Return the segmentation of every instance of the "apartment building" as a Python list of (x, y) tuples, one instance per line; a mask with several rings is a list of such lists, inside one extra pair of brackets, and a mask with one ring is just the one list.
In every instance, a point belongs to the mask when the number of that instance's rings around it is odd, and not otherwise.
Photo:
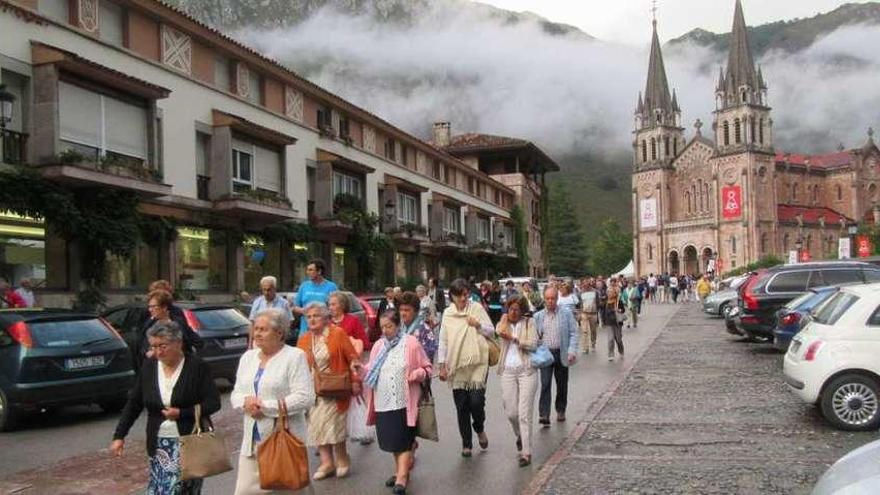
[[(155, 246), (143, 242), (129, 259), (108, 258), (106, 287), (112, 300), (141, 292), (152, 279), (165, 278), (205, 300), (223, 300), (243, 290), (256, 291), (261, 275), (278, 275), (283, 289), (293, 289), (302, 277), (302, 261), (316, 255), (328, 261), (330, 278), (351, 289), (436, 276), (446, 279), (465, 274), (459, 261), (467, 256), (492, 261), (483, 267), (515, 261), (511, 213), (518, 196), (516, 190), (447, 152), (396, 127), (173, 8), (154, 0), (0, 0), (0, 82), (14, 98), (12, 119), (6, 123), (2, 141), (3, 166), (25, 164), (67, 188), (108, 187), (136, 194), (142, 214), (173, 220), (177, 236)], [(15, 282), (27, 276), (42, 283), (43, 304), (66, 304), (81, 284), (76, 266), (77, 241), (58, 238), (39, 220), (0, 211), (0, 275)], [(379, 258), (376, 280), (359, 280), (348, 240), (351, 228), (336, 217), (334, 204), (344, 194), (381, 218), (380, 229), (390, 237), (393, 248)], [(282, 222), (310, 223), (318, 234), (316, 243), (288, 245), (267, 239), (264, 229)]]

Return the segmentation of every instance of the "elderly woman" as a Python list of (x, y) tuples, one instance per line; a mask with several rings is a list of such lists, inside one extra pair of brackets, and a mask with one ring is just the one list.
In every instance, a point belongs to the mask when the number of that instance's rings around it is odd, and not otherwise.
[(423, 317), (419, 311), (420, 307), (420, 300), (416, 293), (410, 292), (404, 292), (398, 300), (398, 310), (400, 318), (400, 324), (402, 332), (416, 338), (423, 348), (429, 359), (432, 363), (437, 350), (437, 340), (432, 325), (427, 321)]
[(494, 337), (495, 330), (488, 315), (482, 305), (469, 299), (470, 287), (464, 279), (457, 279), (450, 285), (449, 292), (453, 302), (443, 313), (437, 359), (440, 368), (439, 376), (442, 381), (449, 381), (452, 389), (462, 443), (462, 457), (472, 457), (472, 433), (477, 433), (481, 448), (488, 449), (488, 439), (484, 431), (485, 413), (485, 392), (488, 369), (489, 344), (486, 339)]
[(254, 348), (245, 352), (240, 359), (234, 389), (229, 397), (233, 408), (244, 412), (243, 431), (235, 491), (236, 495), (271, 493), (260, 489), (259, 468), (255, 455), (259, 443), (271, 434), (279, 414), (279, 401), (285, 401), (288, 417), (288, 424), (295, 434), (301, 438), (305, 437), (305, 423), (304, 414), (314, 402), (314, 391), (306, 355), (302, 350), (285, 345), (290, 323), (287, 311), (272, 307), (255, 314), (253, 329)]
[(331, 323), (345, 331), (350, 338), (360, 341), (363, 350), (370, 350), (371, 344), (367, 337), (366, 332), (359, 318), (351, 314), (350, 301), (346, 295), (340, 292), (334, 292), (329, 295), (327, 306), (329, 310)]
[(194, 348), (201, 348), (203, 344), (201, 338), (191, 329), (182, 311), (173, 304), (174, 300), (171, 292), (164, 288), (170, 288), (165, 281), (158, 281), (151, 284), (160, 287), (166, 287), (153, 290), (148, 294), (148, 317), (141, 325), (141, 337), (136, 346), (134, 356), (134, 365), (136, 370), (140, 368), (144, 357), (149, 358), (153, 356), (148, 343), (147, 331), (158, 322), (174, 321), (182, 331), (183, 349), (186, 354), (191, 354)]
[(209, 366), (194, 355), (186, 355), (183, 350), (183, 334), (178, 324), (164, 319), (152, 326), (147, 333), (149, 348), (157, 359), (145, 361), (117, 425), (109, 450), (116, 456), (122, 456), (124, 448), (124, 439), (143, 410), (147, 409), (146, 446), (149, 457), (149, 482), (147, 493), (151, 495), (201, 494), (202, 479), (180, 481), (180, 451), (179, 436), (191, 434), (195, 424), (195, 406), (200, 405), (202, 419), (209, 423), (209, 416), (220, 410), (221, 402)]
[(531, 366), (530, 353), (536, 349), (538, 336), (534, 321), (522, 315), (528, 310), (528, 301), (523, 295), (514, 295), (506, 301), (507, 312), (501, 319), (496, 328), (497, 335), (503, 338), (499, 364), (497, 371), (501, 379), (503, 406), (516, 437), (516, 444), (519, 455), (519, 466), (524, 467), (531, 463), (531, 438), (533, 411), (538, 384), (538, 372)]
[(419, 318), (433, 327), (436, 323), (436, 314), (435, 303), (428, 294), (427, 288), (423, 285), (418, 285), (415, 290), (415, 293), (419, 301), (418, 314), (419, 312)]
[(308, 440), (310, 446), (317, 446), (321, 460), (321, 464), (314, 474), (312, 479), (319, 480), (332, 476), (343, 477), (348, 474), (350, 467), (350, 459), (347, 453), (345, 443), (347, 435), (346, 418), (352, 395), (360, 395), (361, 387), (358, 371), (362, 368), (359, 357), (345, 331), (330, 324), (330, 318), (327, 306), (321, 303), (314, 302), (307, 305), (304, 310), (308, 330), (298, 342), (298, 347), (306, 352), (313, 373), (350, 373), (352, 388), (351, 395), (342, 398), (330, 396), (317, 396), (308, 416)]
[(419, 400), (421, 396), (421, 383), (429, 379), (432, 369), (430, 361), (416, 338), (401, 331), (400, 316), (393, 311), (387, 311), (380, 316), (380, 326), (384, 337), (373, 347), (364, 382), (368, 387), (368, 424), (376, 425), (379, 446), (381, 450), (392, 453), (395, 459), (396, 471), (385, 483), (396, 494), (404, 494), (412, 465)]

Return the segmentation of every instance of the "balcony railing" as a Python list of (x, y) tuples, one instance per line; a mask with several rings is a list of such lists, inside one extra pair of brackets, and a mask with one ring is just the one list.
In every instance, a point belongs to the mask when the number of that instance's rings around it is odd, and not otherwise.
[(21, 164), (25, 162), (26, 158), (26, 144), (28, 135), (13, 131), (2, 129), (0, 132), (2, 135), (2, 162), (10, 164)]

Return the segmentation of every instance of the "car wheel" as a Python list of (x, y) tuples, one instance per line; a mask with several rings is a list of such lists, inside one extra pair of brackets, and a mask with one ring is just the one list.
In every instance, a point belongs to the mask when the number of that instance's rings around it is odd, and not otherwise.
[(127, 400), (127, 396), (121, 396), (121, 397), (105, 400), (97, 404), (104, 412), (109, 413), (114, 413), (122, 410), (126, 404)]
[(876, 430), (880, 425), (880, 383), (875, 379), (865, 375), (852, 373), (840, 376), (836, 378), (825, 387), (821, 399), (821, 409), (824, 417), (837, 428), (852, 431), (863, 431)]
[(10, 431), (14, 429), (16, 425), (16, 412), (12, 409), (6, 396), (2, 389), (0, 392), (0, 431)]
[(728, 316), (732, 308), (731, 307), (729, 303), (726, 303), (722, 304), (719, 310), (719, 314), (724, 318), (726, 319)]

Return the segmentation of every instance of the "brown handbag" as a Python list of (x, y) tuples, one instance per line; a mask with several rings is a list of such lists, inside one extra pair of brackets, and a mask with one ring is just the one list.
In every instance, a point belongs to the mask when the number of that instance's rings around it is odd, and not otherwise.
[(350, 372), (344, 372), (340, 373), (331, 371), (323, 371), (318, 369), (316, 360), (314, 356), (314, 341), (312, 341), (312, 361), (314, 364), (314, 382), (316, 395), (327, 398), (338, 399), (350, 397), (352, 394), (352, 384)]
[(498, 364), (500, 360), (501, 350), (499, 345), (495, 338), (485, 337), (488, 344), (488, 364), (490, 367), (494, 366)]
[(197, 479), (208, 477), (233, 470), (225, 444), (225, 439), (223, 435), (212, 430), (202, 431), (201, 426), (201, 404), (195, 404), (195, 424), (192, 434), (180, 437), (180, 476), (182, 480)]
[(258, 446), (257, 455), (261, 490), (299, 490), (309, 485), (310, 481), (307, 449), (304, 443), (288, 430), (288, 414), (285, 402), (279, 399), (279, 416), (276, 421), (274, 431)]

